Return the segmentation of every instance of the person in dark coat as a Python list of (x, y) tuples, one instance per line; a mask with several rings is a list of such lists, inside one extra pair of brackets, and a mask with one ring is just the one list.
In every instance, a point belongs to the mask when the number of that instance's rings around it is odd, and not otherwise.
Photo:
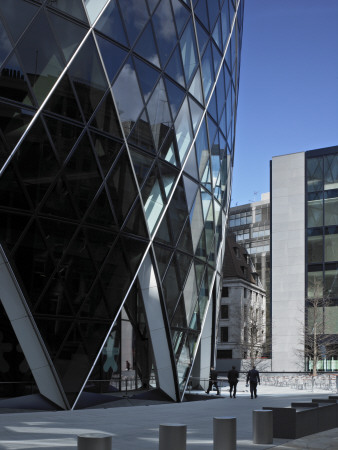
[(255, 366), (254, 365), (252, 369), (248, 371), (246, 383), (248, 384), (250, 381), (250, 389), (251, 399), (253, 399), (253, 394), (257, 399), (257, 384), (260, 384), (260, 381), (259, 372), (257, 371)]
[(235, 366), (232, 366), (232, 368), (228, 373), (228, 379), (230, 387), (230, 398), (232, 398), (232, 391), (233, 393), (233, 398), (236, 398), (236, 392), (239, 375), (239, 372), (237, 371)]
[(209, 379), (209, 385), (207, 390), (206, 392), (208, 395), (211, 389), (212, 391), (212, 386), (215, 386), (217, 390), (217, 395), (220, 395), (220, 393), (217, 380), (218, 374), (214, 367), (211, 367)]

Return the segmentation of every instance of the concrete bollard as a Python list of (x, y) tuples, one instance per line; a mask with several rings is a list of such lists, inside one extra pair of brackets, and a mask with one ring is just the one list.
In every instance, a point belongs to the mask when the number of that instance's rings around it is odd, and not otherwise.
[(213, 450), (236, 450), (236, 432), (237, 434), (236, 425), (236, 417), (213, 417), (213, 437), (214, 443)]
[(253, 410), (253, 444), (273, 444), (273, 410)]
[(173, 423), (167, 423), (165, 424), (160, 424), (159, 429), (159, 450), (186, 450), (186, 442), (187, 426), (183, 424)]
[(77, 444), (78, 450), (112, 450), (112, 435), (103, 433), (86, 433), (88, 434), (78, 435)]

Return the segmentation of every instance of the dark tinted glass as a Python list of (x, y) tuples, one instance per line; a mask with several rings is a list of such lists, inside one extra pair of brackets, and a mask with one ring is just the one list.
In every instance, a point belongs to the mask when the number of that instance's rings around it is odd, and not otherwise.
[(27, 105), (31, 105), (35, 103), (32, 96), (25, 76), (22, 71), (15, 54), (13, 53), (9, 59), (5, 63), (1, 70), (0, 77), (0, 96), (6, 98), (21, 102)]
[(160, 4), (157, 8), (155, 13), (153, 17), (153, 22), (158, 46), (162, 65), (163, 66), (166, 64), (176, 42), (176, 32), (173, 20), (170, 2), (166, 0), (162, 0)]
[(112, 39), (123, 44), (123, 45), (127, 45), (127, 40), (122, 23), (119, 11), (115, 0), (112, 0), (107, 7), (95, 27), (95, 28)]
[[(14, 41), (17, 41), (20, 36), (32, 19), (37, 12), (38, 11), (38, 7), (34, 5), (23, 0), (2, 0), (0, 3), (0, 12), (13, 37)], [(20, 14), (17, 12), (20, 11)]]

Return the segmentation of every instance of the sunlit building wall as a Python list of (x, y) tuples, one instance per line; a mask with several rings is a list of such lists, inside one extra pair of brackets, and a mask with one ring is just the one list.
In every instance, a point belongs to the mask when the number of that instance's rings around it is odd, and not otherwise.
[(190, 375), (207, 378), (215, 347), (215, 318), (220, 296), (224, 233), (230, 196), (235, 137), (244, 2), (239, 0), (1, 0), (0, 5), (0, 168), (0, 247), (1, 350), (0, 384), (1, 394), (14, 396), (38, 391), (63, 409), (75, 408), (82, 391), (122, 390), (121, 382), (128, 362), (134, 388), (159, 389), (177, 402), (182, 400)]

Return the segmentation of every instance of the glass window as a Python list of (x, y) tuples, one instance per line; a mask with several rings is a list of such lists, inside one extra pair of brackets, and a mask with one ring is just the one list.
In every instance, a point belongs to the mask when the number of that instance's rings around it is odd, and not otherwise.
[(214, 80), (213, 63), (211, 51), (211, 44), (209, 43), (202, 59), (202, 75), (204, 90), (204, 94), (205, 100), (207, 100), (209, 96)]
[(320, 262), (323, 260), (323, 241), (322, 230), (321, 228), (319, 228), (308, 230), (308, 261), (309, 263)]
[(182, 57), (185, 76), (186, 81), (189, 86), (190, 80), (198, 63), (197, 54), (195, 44), (195, 38), (193, 28), (191, 20), (185, 30), (180, 41), (181, 47), (181, 53)]
[(229, 297), (229, 288), (227, 286), (223, 286), (222, 289), (222, 297)]
[[(37, 6), (22, 0), (16, 0), (15, 2), (12, 0), (1, 0), (0, 5), (0, 10), (13, 37), (14, 41), (17, 41), (20, 36), (38, 10)], [(1, 38), (1, 42), (0, 47), (4, 46), (4, 43), (2, 39), (4, 36), (2, 33)], [(4, 38), (7, 40), (7, 37)]]
[(181, 163), (183, 163), (188, 150), (191, 144), (193, 135), (192, 134), (192, 130), (189, 110), (187, 98), (186, 98), (176, 119), (175, 124), (176, 136), (178, 147), (180, 159)]
[(143, 32), (136, 45), (134, 51), (150, 62), (159, 67), (160, 67), (160, 63), (157, 52), (151, 23), (148, 23), (147, 27)]
[(220, 341), (223, 342), (228, 342), (229, 338), (229, 328), (227, 327), (220, 327)]
[(101, 11), (108, 0), (84, 0), (84, 2), (91, 24), (93, 24), (96, 19)]
[(338, 195), (332, 198), (325, 198), (324, 203), (324, 209), (325, 213), (324, 218), (324, 225), (334, 225), (338, 224)]
[(316, 158), (311, 158), (307, 159), (307, 186), (308, 192), (318, 191), (323, 189), (323, 157), (318, 157)]
[(148, 11), (147, 6), (144, 0), (119, 0), (121, 12), (123, 16), (125, 23), (126, 28), (129, 38), (131, 46), (136, 38), (143, 28), (148, 18)]
[(335, 268), (331, 270), (325, 270), (325, 280), (324, 291), (324, 295), (329, 297), (330, 298), (337, 298), (338, 296), (338, 277), (337, 275), (338, 271), (338, 267)]
[(221, 305), (221, 319), (229, 319), (229, 305)]
[(336, 155), (330, 155), (324, 156), (324, 190), (338, 189), (338, 154), (334, 154)]
[(335, 227), (329, 227), (325, 229), (325, 261), (338, 261), (338, 228), (337, 226)]
[(308, 272), (308, 283), (307, 294), (309, 298), (315, 298), (322, 297), (323, 295), (323, 271), (320, 269), (316, 267), (312, 268), (310, 268)]
[(122, 43), (123, 45), (127, 45), (127, 41), (123, 27), (121, 22), (121, 18), (116, 4), (116, 0), (112, 0), (107, 7), (95, 27), (95, 28), (104, 34), (118, 42)]
[(217, 350), (217, 359), (232, 359), (232, 349), (226, 349), (224, 350)]
[(317, 200), (308, 201), (308, 221), (307, 225), (308, 227), (312, 227), (321, 226), (323, 223), (323, 200), (321, 199), (315, 199)]
[(173, 49), (173, 47), (177, 40), (175, 28), (171, 10), (170, 1), (162, 0), (155, 13), (153, 17), (153, 22), (162, 65), (163, 66), (165, 65)]

